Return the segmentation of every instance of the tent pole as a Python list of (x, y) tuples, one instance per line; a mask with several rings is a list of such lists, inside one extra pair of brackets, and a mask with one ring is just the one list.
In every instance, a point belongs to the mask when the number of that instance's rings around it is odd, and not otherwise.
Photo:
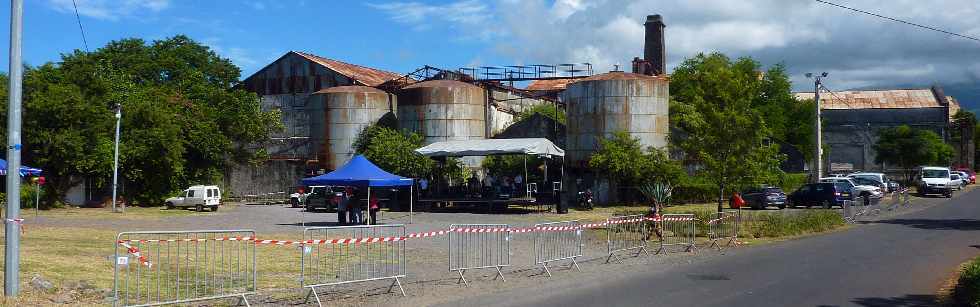
[(413, 217), (414, 209), (413, 211), (414, 197), (414, 179), (412, 185), (410, 185), (410, 220), (409, 224), (412, 224), (413, 222)]
[[(525, 183), (529, 181), (527, 165), (527, 155), (526, 153), (523, 157), (524, 161), (524, 180), (522, 180), (522, 185), (523, 183), (525, 187), (527, 186)], [(527, 188), (525, 188), (524, 189), (524, 195), (525, 197), (529, 196), (527, 192)]]
[[(370, 211), (371, 210), (370, 206), (371, 200), (371, 196), (370, 181), (368, 182), (367, 193), (367, 208), (368, 218), (372, 217), (371, 216)], [(364, 219), (363, 215), (363, 211), (362, 210), (361, 217), (363, 219)], [(373, 221), (370, 222), (376, 224), (376, 221), (371, 220)]]

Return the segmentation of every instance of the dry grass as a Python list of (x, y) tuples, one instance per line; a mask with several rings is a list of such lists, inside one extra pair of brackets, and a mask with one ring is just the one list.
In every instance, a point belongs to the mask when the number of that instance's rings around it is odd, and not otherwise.
[[(112, 290), (113, 278), (113, 266), (111, 261), (114, 251), (115, 232), (101, 229), (49, 227), (29, 227), (21, 238), (21, 294), (17, 299), (0, 301), (3, 306), (35, 306), (50, 305), (56, 297), (67, 295), (73, 299), (72, 305), (78, 306), (93, 305), (103, 305), (102, 291)], [(275, 268), (275, 270), (260, 270), (257, 282), (258, 288), (263, 290), (289, 289), (298, 287), (300, 253), (296, 247), (268, 245), (260, 245), (256, 248), (257, 264), (259, 268)], [(43, 292), (34, 289), (28, 284), (35, 274), (53, 283), (55, 289), (49, 292)], [(65, 287), (80, 281), (85, 281), (96, 287), (95, 291), (73, 291)], [(270, 238), (290, 238), (286, 235), (269, 234)], [(0, 252), (0, 262), (4, 258)]]

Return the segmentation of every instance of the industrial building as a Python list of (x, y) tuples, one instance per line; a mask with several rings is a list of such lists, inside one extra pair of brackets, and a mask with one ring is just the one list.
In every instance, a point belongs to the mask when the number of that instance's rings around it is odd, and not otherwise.
[[(828, 152), (824, 168), (829, 172), (872, 171), (886, 171), (893, 170), (890, 166), (875, 163), (875, 152), (872, 147), (877, 141), (877, 132), (882, 129), (906, 125), (915, 128), (934, 131), (949, 142), (952, 116), (960, 109), (959, 103), (952, 97), (946, 96), (940, 86), (933, 86), (929, 88), (845, 91), (820, 94), (823, 125), (823, 143)], [(795, 94), (798, 100), (814, 99), (813, 92)]]

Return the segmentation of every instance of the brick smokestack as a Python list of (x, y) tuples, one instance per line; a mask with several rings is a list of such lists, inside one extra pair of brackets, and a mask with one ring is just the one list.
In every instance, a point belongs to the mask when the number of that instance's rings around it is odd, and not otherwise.
[(653, 75), (662, 75), (666, 74), (666, 52), (664, 34), (665, 25), (660, 14), (655, 15), (648, 15), (645, 24), (645, 33), (644, 60), (650, 63)]

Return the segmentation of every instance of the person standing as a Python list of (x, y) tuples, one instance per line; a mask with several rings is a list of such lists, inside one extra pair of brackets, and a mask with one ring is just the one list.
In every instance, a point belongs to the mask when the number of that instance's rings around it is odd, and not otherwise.
[(523, 181), (524, 177), (520, 174), (518, 174), (514, 179), (515, 187), (518, 191), (518, 195), (526, 196), (526, 189), (524, 188)]
[(427, 179), (423, 178), (419, 180), (419, 186), (421, 194), (424, 198), (428, 196), (428, 191), (429, 183)]
[(362, 215), (359, 201), (357, 193), (355, 189), (351, 187), (347, 187), (345, 193), (348, 199), (348, 213), (350, 224), (355, 225), (359, 225), (363, 223), (361, 219)]
[(327, 193), (332, 193), (332, 202), (337, 206), (338, 222), (339, 225), (347, 225), (347, 213), (348, 199), (345, 192), (333, 192), (327, 189)]
[(369, 209), (370, 225), (378, 225), (377, 217), (377, 213), (380, 209), (378, 196), (375, 194), (371, 194), (369, 201)]

